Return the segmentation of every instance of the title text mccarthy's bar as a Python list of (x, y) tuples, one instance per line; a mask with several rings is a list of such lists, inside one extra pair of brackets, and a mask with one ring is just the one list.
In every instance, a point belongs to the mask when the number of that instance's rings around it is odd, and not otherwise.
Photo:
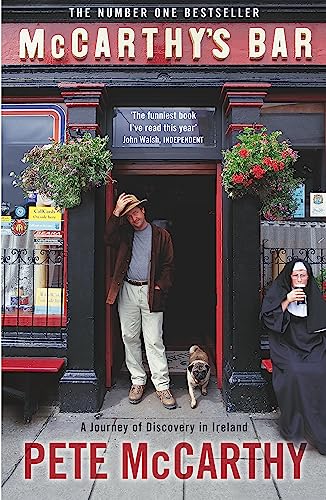
[(169, 23), (148, 24), (142, 23), (80, 23), (61, 24), (52, 23), (17, 25), (11, 23), (3, 25), (3, 64), (89, 65), (249, 65), (326, 65), (326, 36), (325, 23), (286, 23), (282, 25), (274, 23), (263, 23), (259, 25), (246, 23), (236, 24), (232, 23), (196, 25), (184, 24), (179, 26)]

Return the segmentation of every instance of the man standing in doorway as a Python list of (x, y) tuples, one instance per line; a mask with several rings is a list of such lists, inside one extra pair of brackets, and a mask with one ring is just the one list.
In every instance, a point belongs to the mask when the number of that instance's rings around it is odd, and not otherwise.
[(145, 212), (143, 205), (147, 200), (138, 200), (135, 195), (122, 193), (119, 197), (112, 214), (107, 223), (105, 238), (107, 244), (117, 249), (117, 254), (114, 273), (107, 299), (108, 304), (113, 304), (118, 296), (118, 307), (123, 341), (125, 348), (126, 364), (131, 376), (132, 385), (129, 394), (129, 401), (134, 404), (139, 403), (143, 396), (146, 383), (146, 374), (142, 362), (141, 341), (140, 334), (142, 329), (147, 359), (151, 373), (151, 378), (158, 396), (165, 408), (170, 409), (176, 408), (176, 402), (169, 388), (170, 382), (163, 338), (163, 312), (165, 307), (168, 291), (172, 284), (173, 262), (173, 247), (170, 234), (165, 230), (149, 223), (146, 219)]

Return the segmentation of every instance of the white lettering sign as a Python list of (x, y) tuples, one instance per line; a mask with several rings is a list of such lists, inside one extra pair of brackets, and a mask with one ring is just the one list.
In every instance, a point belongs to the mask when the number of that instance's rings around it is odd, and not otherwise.
[(154, 147), (164, 147), (169, 144), (181, 147), (196, 146), (213, 147), (215, 139), (212, 134), (214, 130), (214, 108), (166, 108), (163, 110), (159, 108), (139, 108), (137, 109), (125, 107), (116, 109), (115, 117), (113, 125), (113, 147), (141, 147), (145, 146)]
[[(159, 54), (159, 64), (163, 64), (162, 57), (167, 61), (189, 64), (197, 61), (207, 64), (231, 59), (231, 64), (243, 64), (262, 60), (269, 64), (274, 61), (287, 62), (290, 58), (290, 63), (295, 64), (299, 61), (303, 63), (313, 60), (312, 30), (307, 27), (278, 26), (267, 29), (260, 26), (248, 27), (245, 30), (240, 27), (228, 25), (228, 28), (219, 25), (205, 26), (168, 26), (164, 25), (154, 26), (102, 26), (95, 27), (92, 23), (86, 27), (63, 28), (61, 33), (58, 28), (48, 36), (45, 28), (21, 29), (19, 35), (19, 57), (21, 61), (45, 62), (49, 65), (47, 54), (57, 60), (64, 58), (92, 63), (91, 57), (96, 62), (108, 61), (114, 63), (134, 61), (138, 58), (140, 64), (152, 60)], [(315, 52), (316, 57), (324, 58), (325, 49), (324, 47)], [(242, 41), (241, 51), (237, 45), (238, 40)], [(242, 29), (240, 37), (238, 33)], [(162, 14), (163, 10), (158, 8)]]
[(45, 36), (44, 33), (45, 29), (36, 29), (34, 34), (32, 38), (28, 29), (23, 29), (20, 31), (19, 48), (19, 56), (21, 60), (33, 59), (37, 58), (41, 60), (44, 59), (44, 40)]

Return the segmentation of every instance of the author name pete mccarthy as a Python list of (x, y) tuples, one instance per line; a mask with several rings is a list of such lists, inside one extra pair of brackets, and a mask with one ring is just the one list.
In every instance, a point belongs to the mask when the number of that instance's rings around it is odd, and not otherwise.
[[(300, 479), (302, 474), (301, 467), (306, 446), (304, 442), (297, 446), (290, 442), (263, 443), (255, 442), (219, 442), (215, 446), (210, 442), (204, 442), (196, 449), (188, 442), (183, 441), (176, 444), (171, 452), (160, 450), (152, 451), (147, 442), (132, 443), (122, 441), (120, 449), (121, 454), (118, 469), (110, 472), (107, 468), (106, 462), (110, 454), (110, 448), (107, 442), (59, 442), (51, 442), (46, 445), (36, 442), (25, 442), (24, 475), (26, 480), (32, 479), (36, 468), (43, 466), (49, 480), (85, 479), (110, 479), (111, 474), (120, 474), (120, 478), (124, 480), (133, 479), (147, 479), (151, 478), (163, 480), (173, 476), (179, 479), (218, 479), (222, 480), (235, 479), (255, 479), (262, 475), (263, 479), (270, 479), (272, 473), (276, 479), (284, 479), (284, 469), (288, 478)], [(258, 460), (263, 464), (262, 472), (257, 473), (256, 464)], [(89, 462), (89, 469), (82, 468), (82, 462), (86, 458)], [(240, 453), (244, 466), (239, 468)], [(186, 461), (191, 458), (191, 464)]]

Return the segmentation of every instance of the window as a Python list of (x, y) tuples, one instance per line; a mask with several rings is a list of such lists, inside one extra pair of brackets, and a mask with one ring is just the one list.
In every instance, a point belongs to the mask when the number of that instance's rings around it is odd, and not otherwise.
[[(269, 131), (276, 130), (281, 130), (283, 134), (281, 140), (287, 139), (291, 141), (293, 148), (299, 152), (299, 157), (294, 166), (298, 176), (304, 179), (304, 198), (301, 206), (298, 211), (298, 219), (313, 220), (310, 216), (310, 192), (326, 192), (325, 155), (325, 108), (323, 103), (310, 103), (298, 102), (294, 103), (278, 102), (264, 103), (261, 112), (262, 123), (266, 126)], [(316, 218), (315, 220), (324, 220), (324, 218)]]
[(67, 215), (56, 211), (51, 205), (51, 200), (47, 200), (34, 193), (26, 200), (20, 188), (13, 188), (10, 172), (18, 173), (25, 167), (21, 160), (25, 152), (35, 145), (47, 144), (52, 138), (57, 141), (63, 141), (65, 137), (65, 110), (57, 105), (36, 104), (32, 105), (3, 105), (2, 118), (2, 211), (1, 223), (2, 235), (2, 280), (1, 284), (2, 302), (2, 320), (4, 325), (35, 326), (62, 326), (66, 324), (66, 247)]
[(293, 148), (299, 152), (299, 157), (294, 166), (298, 176), (304, 179), (304, 189), (299, 197), (302, 202), (293, 220), (278, 222), (262, 221), (261, 226), (262, 259), (261, 263), (262, 275), (262, 290), (266, 289), (283, 268), (286, 263), (294, 257), (302, 258), (309, 262), (312, 267), (313, 273), (320, 285), (325, 274), (326, 262), (325, 217), (310, 217), (310, 193), (326, 192), (325, 145), (325, 103), (307, 102), (270, 102), (263, 105), (261, 112), (262, 123), (270, 130), (282, 130), (281, 140), (287, 139), (291, 141)]

